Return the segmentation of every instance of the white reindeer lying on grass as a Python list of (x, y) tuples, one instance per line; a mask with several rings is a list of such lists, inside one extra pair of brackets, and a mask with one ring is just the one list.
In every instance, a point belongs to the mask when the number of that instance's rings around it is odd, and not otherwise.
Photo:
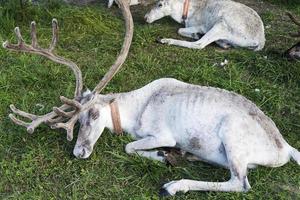
[[(300, 153), (285, 141), (273, 121), (262, 112), (255, 104), (243, 97), (232, 92), (212, 87), (205, 87), (184, 83), (174, 79), (164, 78), (152, 82), (138, 90), (124, 93), (105, 95), (94, 95), (88, 92), (83, 95), (83, 100), (93, 98), (97, 99), (98, 103), (94, 105), (93, 110), (98, 113), (96, 117), (86, 112), (82, 113), (80, 119), (81, 127), (74, 151), (75, 157), (86, 158), (91, 154), (94, 145), (106, 127), (113, 131), (118, 127), (118, 131), (123, 130), (131, 135), (136, 141), (127, 144), (125, 150), (129, 154), (135, 154), (156, 160), (165, 161), (165, 153), (154, 149), (161, 147), (177, 147), (196, 156), (201, 160), (223, 166), (231, 171), (231, 179), (226, 182), (207, 182), (185, 179), (171, 182), (164, 185), (161, 195), (174, 195), (177, 191), (186, 192), (190, 190), (211, 191), (248, 191), (250, 187), (247, 177), (247, 169), (260, 165), (274, 167), (282, 166), (292, 158), (300, 165)], [(118, 117), (112, 116), (112, 108), (109, 102), (113, 102), (118, 108)], [(111, 120), (115, 118), (120, 120)]]
[(202, 49), (214, 41), (221, 47), (226, 49), (230, 47), (245, 47), (257, 51), (263, 49), (265, 42), (264, 27), (262, 21), (258, 14), (252, 9), (240, 3), (229, 0), (160, 0), (152, 10), (144, 16), (148, 23), (151, 23), (166, 16), (171, 16), (175, 21), (185, 24), (185, 28), (180, 28), (177, 33), (182, 36), (192, 38), (196, 40), (192, 42), (173, 39), (160, 39), (159, 42), (166, 44), (198, 49)]
[(178, 191), (186, 192), (190, 190), (209, 191), (248, 191), (250, 187), (247, 177), (247, 169), (260, 165), (275, 167), (282, 166), (292, 158), (300, 165), (300, 153), (285, 141), (273, 121), (264, 114), (255, 104), (238, 94), (217, 88), (200, 86), (184, 83), (175, 79), (165, 78), (154, 81), (139, 89), (130, 92), (104, 95), (100, 94), (102, 90), (120, 68), (127, 56), (132, 39), (133, 31), (133, 23), (128, 4), (121, 0), (117, 0), (126, 21), (126, 29), (125, 38), (121, 52), (116, 61), (92, 92), (88, 91), (82, 94), (82, 78), (81, 71), (75, 63), (54, 54), (53, 51), (57, 43), (58, 31), (57, 21), (53, 19), (53, 37), (49, 50), (38, 47), (35, 22), (31, 23), (31, 33), (32, 39), (31, 46), (25, 43), (18, 28), (15, 29), (19, 44), (11, 44), (7, 41), (2, 45), (8, 49), (42, 55), (55, 62), (66, 65), (74, 71), (76, 78), (76, 87), (74, 99), (61, 98), (63, 105), (59, 107), (54, 107), (52, 112), (40, 116), (24, 112), (11, 105), (12, 112), (32, 122), (26, 122), (16, 118), (14, 114), (9, 115), (13, 122), (26, 128), (31, 134), (42, 122), (54, 128), (66, 128), (69, 141), (73, 138), (73, 128), (78, 119), (80, 123), (80, 127), (77, 141), (73, 153), (77, 158), (88, 158), (92, 152), (95, 144), (101, 135), (105, 127), (120, 134), (123, 130), (130, 134), (136, 141), (127, 144), (125, 149), (128, 154), (137, 154), (149, 158), (161, 161), (165, 161), (166, 154), (154, 149), (161, 147), (177, 147), (196, 156), (200, 160), (220, 165), (230, 170), (231, 174), (230, 180), (225, 182), (208, 182), (192, 180), (184, 180), (173, 181), (164, 185), (161, 194), (166, 195), (174, 195)]

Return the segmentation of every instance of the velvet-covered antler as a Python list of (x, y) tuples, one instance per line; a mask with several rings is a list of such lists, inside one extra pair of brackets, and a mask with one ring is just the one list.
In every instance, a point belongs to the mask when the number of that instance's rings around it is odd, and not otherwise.
[[(51, 126), (51, 128), (64, 128), (67, 132), (67, 139), (72, 141), (74, 127), (80, 115), (80, 113), (92, 107), (97, 101), (93, 98), (81, 105), (79, 101), (81, 95), (82, 85), (82, 75), (80, 70), (76, 64), (68, 60), (54, 54), (53, 52), (58, 40), (58, 24), (56, 19), (53, 19), (52, 24), (52, 33), (53, 31), (52, 41), (48, 49), (39, 48), (36, 33), (36, 26), (35, 22), (31, 22), (31, 35), (32, 39), (31, 46), (25, 43), (18, 27), (15, 28), (15, 32), (18, 39), (18, 44), (11, 44), (8, 42), (3, 42), (3, 47), (10, 50), (18, 51), (42, 55), (53, 61), (67, 66), (72, 69), (76, 77), (76, 87), (74, 97), (72, 100), (62, 96), (59, 98), (63, 103), (63, 105), (59, 107), (54, 107), (52, 112), (40, 116), (32, 114), (19, 110), (13, 105), (9, 106), (14, 114), (11, 114), (9, 116), (14, 123), (26, 127), (29, 133), (33, 133), (36, 127), (43, 123)], [(126, 29), (124, 42), (120, 53), (115, 62), (92, 92), (95, 94), (99, 94), (108, 83), (119, 70), (125, 61), (129, 51), (133, 35), (133, 22), (129, 6), (129, 2), (126, 0), (116, 0), (117, 3), (122, 11), (125, 22)], [(26, 122), (16, 118), (15, 114), (28, 119), (32, 122)]]

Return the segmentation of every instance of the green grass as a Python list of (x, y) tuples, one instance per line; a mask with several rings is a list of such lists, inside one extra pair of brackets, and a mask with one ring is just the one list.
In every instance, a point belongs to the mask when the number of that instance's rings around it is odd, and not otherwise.
[[(8, 118), (9, 110), (8, 106), (12, 103), (24, 110), (42, 114), (47, 112), (55, 105), (59, 105), (59, 95), (65, 95), (71, 97), (74, 89), (74, 76), (69, 70), (38, 56), (9, 52), (1, 48), (0, 55), (0, 199), (158, 199), (157, 192), (162, 184), (171, 180), (185, 178), (209, 181), (225, 181), (230, 176), (227, 170), (200, 162), (191, 163), (185, 162), (176, 167), (172, 167), (139, 157), (126, 155), (123, 148), (131, 139), (125, 136), (117, 137), (106, 130), (99, 140), (91, 157), (85, 161), (76, 159), (71, 155), (75, 141), (68, 142), (64, 131), (54, 131), (45, 126), (38, 128), (34, 134), (29, 135), (24, 128), (14, 125)], [(150, 25), (143, 23), (143, 15), (145, 8), (132, 8), (135, 21), (134, 37), (129, 56), (121, 72), (116, 75), (104, 92), (121, 92), (133, 90), (161, 77), (172, 77), (191, 83), (219, 87), (242, 94), (254, 102), (275, 121), (285, 139), (294, 147), (300, 149), (300, 62), (291, 62), (281, 56), (282, 52), (298, 41), (287, 34), (297, 30), (283, 14), (284, 10), (276, 5), (274, 9), (260, 11), (264, 24), (272, 26), (266, 30), (267, 42), (263, 51), (255, 52), (243, 49), (235, 49), (223, 51), (213, 44), (201, 51), (161, 45), (154, 42), (158, 36), (179, 38), (176, 32), (180, 25), (167, 18)], [(50, 1), (40, 6), (33, 6), (29, 4), (22, 9), (13, 1), (0, 3), (0, 28), (0, 41), (6, 40), (15, 41), (13, 27), (19, 25), (25, 38), (29, 42), (29, 26), (31, 19), (38, 23), (38, 35), (40, 43), (44, 46), (48, 44), (51, 34), (50, 26), (52, 17), (58, 18), (60, 26), (60, 39), (57, 53), (75, 61), (83, 71), (85, 84), (88, 88), (93, 88), (112, 63), (121, 47), (124, 31), (122, 18), (116, 6), (110, 10), (105, 7), (104, 3), (88, 7), (67, 6), (56, 1)], [(247, 193), (193, 192), (178, 195), (169, 199), (300, 199), (300, 167), (294, 162), (290, 162), (281, 168), (270, 168), (260, 167), (249, 172), (249, 180), (253, 190)], [(218, 67), (215, 63), (223, 62), (225, 58), (230, 62), (226, 67)], [(300, 16), (300, 6), (291, 9)], [(46, 106), (42, 110), (38, 103)]]

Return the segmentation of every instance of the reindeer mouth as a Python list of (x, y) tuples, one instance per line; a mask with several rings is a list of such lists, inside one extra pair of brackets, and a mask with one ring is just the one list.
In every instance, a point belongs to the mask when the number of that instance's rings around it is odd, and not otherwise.
[(148, 23), (152, 23), (152, 22), (149, 17), (149, 16), (148, 12), (144, 17), (144, 20)]
[(84, 146), (78, 146), (80, 147), (75, 147), (73, 153), (76, 158), (83, 159), (87, 159), (90, 155), (92, 151), (88, 150), (91, 149)]

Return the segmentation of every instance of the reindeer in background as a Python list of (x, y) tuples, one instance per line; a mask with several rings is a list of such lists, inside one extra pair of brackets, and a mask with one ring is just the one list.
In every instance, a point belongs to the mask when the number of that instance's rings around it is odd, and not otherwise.
[(191, 38), (197, 40), (193, 42), (167, 38), (161, 39), (158, 41), (163, 44), (174, 45), (188, 48), (201, 49), (214, 42), (224, 49), (232, 47), (245, 47), (256, 51), (260, 50), (264, 47), (265, 41), (264, 27), (261, 18), (254, 10), (243, 4), (229, 0), (159, 0), (155, 6), (145, 16), (146, 22), (151, 23), (166, 16), (169, 16), (179, 23), (184, 24), (185, 28), (181, 28), (178, 30), (178, 34), (185, 37)]
[[(300, 42), (298, 42), (285, 52), (284, 55), (291, 59), (297, 60), (295, 59), (300, 59)], [(293, 23), (294, 22), (298, 27), (299, 25), (299, 29), (298, 33), (294, 34), (289, 34), (293, 37), (300, 37), (300, 21), (295, 18), (297, 17), (295, 17), (289, 12), (287, 12), (287, 14)]]
[[(66, 130), (68, 141), (73, 139), (73, 127), (78, 120), (80, 127), (73, 153), (77, 158), (88, 158), (92, 152), (95, 144), (105, 128), (109, 128), (113, 133), (120, 134), (124, 131), (130, 134), (135, 141), (126, 145), (125, 150), (127, 154), (135, 154), (164, 162), (166, 158), (166, 152), (155, 150), (160, 147), (176, 147), (192, 154), (200, 160), (219, 165), (230, 170), (231, 174), (230, 180), (223, 182), (209, 182), (183, 179), (166, 183), (161, 190), (161, 195), (175, 195), (178, 191), (186, 192), (190, 190), (205, 191), (215, 191), (238, 192), (248, 191), (250, 187), (247, 176), (247, 170), (258, 165), (277, 167), (284, 165), (292, 158), (300, 165), (300, 153), (286, 142), (272, 120), (268, 117), (254, 104), (242, 96), (232, 92), (212, 87), (207, 87), (189, 84), (174, 79), (166, 78), (156, 80), (139, 89), (129, 92), (110, 94), (99, 94), (120, 68), (127, 57), (133, 34), (133, 23), (128, 3), (121, 0), (116, 1), (122, 11), (126, 25), (125, 39), (120, 53), (115, 62), (93, 91), (86, 91), (82, 93), (82, 73), (75, 63), (53, 53), (58, 37), (58, 24), (55, 18), (52, 22), (53, 37), (49, 49), (43, 49), (38, 46), (36, 34), (36, 24), (31, 22), (31, 35), (32, 39), (31, 46), (25, 43), (18, 27), (15, 31), (19, 43), (14, 45), (7, 42), (3, 43), (4, 48), (12, 50), (42, 55), (53, 61), (67, 66), (73, 70), (76, 78), (76, 87), (73, 100), (65, 97), (59, 97), (64, 104), (59, 107), (54, 107), (52, 112), (41, 116), (36, 115), (22, 111), (11, 105), (12, 112), (9, 116), (14, 123), (26, 127), (28, 132), (33, 133), (36, 127), (43, 123), (47, 124), (52, 128), (62, 128)], [(26, 122), (18, 119), (15, 114), (32, 121)]]
[[(231, 47), (243, 47), (257, 51), (264, 49), (265, 41), (264, 25), (259, 15), (251, 8), (243, 4), (229, 0), (159, 0), (153, 8), (144, 16), (147, 23), (152, 23), (166, 16), (169, 16), (179, 23), (184, 24), (185, 28), (181, 28), (177, 31), (179, 35), (196, 40), (197, 41), (187, 41), (168, 38), (158, 39), (159, 43), (197, 49), (202, 49), (214, 42), (222, 48), (227, 49)], [(145, 0), (130, 0), (130, 5), (145, 4)], [(108, 0), (108, 8), (113, 5), (114, 0)]]

